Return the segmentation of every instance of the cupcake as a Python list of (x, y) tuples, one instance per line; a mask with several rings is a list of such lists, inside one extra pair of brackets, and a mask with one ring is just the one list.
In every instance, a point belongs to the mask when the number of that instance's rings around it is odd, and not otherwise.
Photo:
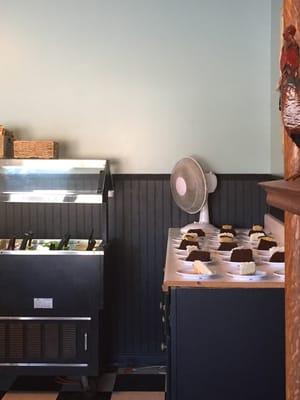
[(270, 257), (269, 261), (271, 262), (278, 263), (284, 263), (285, 259), (285, 254), (284, 247), (273, 247), (269, 249)]
[(236, 247), (238, 248), (234, 248), (231, 252), (230, 261), (235, 262), (248, 262), (253, 261), (253, 253), (251, 249), (242, 248), (240, 247)]
[(277, 242), (271, 237), (267, 236), (263, 236), (259, 241), (258, 248), (258, 250), (268, 250), (272, 247), (276, 247), (277, 246)]

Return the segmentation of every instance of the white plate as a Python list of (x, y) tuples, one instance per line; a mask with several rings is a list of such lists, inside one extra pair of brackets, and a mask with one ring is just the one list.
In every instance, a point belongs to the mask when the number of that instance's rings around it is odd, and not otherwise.
[(238, 243), (240, 243), (244, 246), (252, 247), (252, 243), (249, 241), (243, 238), (238, 238)]
[(182, 256), (187, 254), (187, 251), (185, 250), (179, 250), (177, 247), (175, 250), (175, 254), (179, 256)]
[(181, 239), (173, 239), (172, 241), (174, 242), (172, 243), (179, 244), (181, 243)]
[[(238, 265), (242, 263), (241, 261), (237, 262), (234, 262), (230, 260), (230, 256), (229, 259), (223, 259), (223, 262), (227, 263), (234, 266)], [(260, 265), (267, 263), (263, 260), (256, 258), (254, 258), (253, 260), (255, 263), (257, 268)]]
[(226, 262), (230, 261), (230, 254), (227, 253), (229, 252), (227, 252), (223, 254), (219, 252), (215, 252), (219, 255), (220, 260), (221, 258), (222, 263), (223, 261)]
[(242, 228), (237, 228), (235, 229), (237, 233), (243, 233), (241, 234), (246, 233), (247, 234), (249, 230), (250, 229)]
[(217, 246), (219, 243), (219, 242), (218, 238), (207, 238), (207, 242), (211, 245)]
[(265, 251), (258, 251), (254, 249), (253, 248), (253, 252), (258, 256), (261, 258), (269, 260), (270, 259), (270, 255), (269, 252)]
[(234, 262), (229, 260), (231, 259), (228, 260), (224, 259), (223, 262), (235, 267), (236, 266), (237, 266), (242, 262)]
[[(255, 265), (258, 270), (261, 266), (262, 267), (266, 266), (264, 262), (263, 261), (255, 260), (254, 261)], [(227, 261), (228, 265), (229, 264), (233, 266), (234, 267), (238, 267), (241, 262), (235, 262)], [(225, 261), (223, 261), (225, 262), (227, 262)]]
[(264, 271), (256, 270), (255, 274), (251, 275), (241, 275), (235, 271), (227, 271), (227, 275), (235, 279), (242, 280), (250, 281), (254, 280), (258, 280), (266, 276), (267, 273)]
[[(173, 246), (177, 247), (179, 246), (183, 239), (173, 239)], [(196, 246), (197, 244), (200, 245), (198, 244), (203, 243), (203, 240), (198, 240), (194, 242)], [(193, 244), (188, 244), (191, 245)]]
[(214, 257), (217, 258), (221, 259), (221, 261), (225, 260), (226, 261), (230, 261), (230, 252), (215, 251), (211, 251), (212, 254), (216, 256)]
[(253, 249), (254, 253), (255, 253), (259, 256), (265, 258), (267, 257), (270, 258), (270, 254), (269, 250), (259, 250), (255, 247), (253, 247)]
[(176, 273), (181, 276), (188, 279), (199, 280), (204, 280), (209, 279), (215, 276), (217, 274), (214, 271), (212, 275), (199, 274), (195, 273), (192, 267), (188, 267), (186, 268), (180, 268)]
[(233, 262), (229, 260), (231, 259), (227, 260), (223, 259), (222, 261), (227, 264), (231, 266), (235, 267), (239, 264), (237, 262)]
[(284, 269), (279, 269), (281, 270), (277, 270), (273, 272), (274, 275), (282, 278), (285, 278), (285, 273)]
[(230, 253), (232, 249), (230, 250), (218, 250), (218, 248), (212, 247), (210, 247), (210, 250), (212, 250), (221, 255), (225, 255), (225, 256), (230, 254)]
[[(193, 267), (192, 266), (194, 262), (195, 261), (186, 261), (185, 258), (181, 258), (181, 257), (179, 258), (181, 262), (187, 266)], [(212, 260), (208, 261), (202, 261), (204, 264), (209, 265), (214, 263), (214, 261)]]
[[(173, 245), (176, 251), (178, 250), (179, 251), (185, 251), (187, 250), (179, 249), (179, 247), (180, 243), (174, 243)], [(193, 245), (195, 246), (197, 247), (197, 245), (199, 246), (198, 249), (200, 249), (200, 246), (198, 242), (195, 244)], [(188, 246), (192, 246), (192, 245), (188, 245)]]
[(215, 246), (217, 245), (212, 245), (208, 244), (209, 249), (216, 252), (217, 250), (218, 252), (218, 247)]
[(285, 265), (284, 261), (283, 263), (279, 262), (272, 262), (266, 261), (266, 264), (272, 267), (274, 267), (284, 269)]
[(242, 231), (237, 231), (237, 236), (239, 236), (248, 237), (249, 239), (249, 237), (248, 232)]
[(269, 254), (269, 252), (270, 254), (269, 249), (265, 250), (261, 249), (257, 249), (259, 248), (256, 246), (251, 247), (254, 248), (252, 249), (260, 253), (265, 254)]

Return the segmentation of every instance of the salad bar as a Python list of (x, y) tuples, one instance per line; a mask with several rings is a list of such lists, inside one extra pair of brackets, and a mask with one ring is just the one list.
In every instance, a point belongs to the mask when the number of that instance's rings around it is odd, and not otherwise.
[[(76, 236), (77, 231), (83, 232), (82, 228), (69, 232), (68, 214), (66, 226), (58, 226), (56, 231), (66, 230), (63, 235), (52, 238), (42, 236), (45, 228), (40, 224), (40, 232), (25, 231), (24, 235), (8, 233), (8, 237), (0, 239), (0, 370), (1, 374), (24, 375), (57, 375), (96, 376), (103, 361), (104, 313), (104, 273), (105, 255), (107, 246), (106, 223), (103, 229), (99, 229), (99, 221), (93, 221), (94, 226), (84, 226), (90, 233), (86, 238)], [(0, 200), (16, 204), (25, 203), (39, 203), (39, 207), (59, 207), (60, 203), (69, 202), (68, 208), (59, 208), (59, 213), (68, 212), (79, 204), (89, 207), (93, 204), (104, 209), (102, 216), (106, 214), (106, 203), (111, 184), (108, 165), (105, 160), (1, 160), (0, 165)], [(103, 232), (103, 237), (99, 237), (99, 232)], [(94, 228), (98, 234), (94, 236)]]
[(92, 232), (88, 240), (80, 239), (72, 239), (70, 234), (66, 234), (60, 239), (34, 239), (32, 232), (24, 233), (23, 239), (18, 239), (14, 237), (7, 239), (0, 239), (0, 255), (6, 254), (25, 255), (48, 254), (46, 255), (81, 254), (82, 252), (87, 255), (91, 253), (86, 253), (92, 251), (92, 254), (103, 254), (101, 247), (102, 240), (95, 240)]

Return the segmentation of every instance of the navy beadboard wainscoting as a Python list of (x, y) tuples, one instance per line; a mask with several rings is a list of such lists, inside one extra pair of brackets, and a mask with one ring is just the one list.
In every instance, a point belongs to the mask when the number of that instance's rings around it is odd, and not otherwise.
[[(124, 366), (154, 365), (166, 363), (166, 356), (160, 349), (163, 336), (159, 305), (162, 295), (161, 288), (165, 258), (168, 227), (179, 227), (198, 219), (198, 215), (189, 215), (179, 209), (172, 199), (169, 183), (170, 176), (166, 174), (139, 174), (133, 175), (119, 174), (113, 176), (115, 189), (114, 198), (109, 199), (108, 206), (64, 204), (60, 205), (42, 204), (16, 204), (0, 203), (0, 237), (19, 236), (31, 229), (34, 233), (34, 237), (57, 238), (68, 232), (75, 238), (87, 238), (93, 226), (96, 237), (105, 237), (107, 229), (105, 221), (108, 212), (108, 238), (111, 245), (108, 248), (109, 259), (106, 277), (106, 341), (105, 347), (109, 364)], [(264, 191), (258, 186), (257, 182), (275, 179), (271, 174), (219, 174), (217, 191), (209, 196), (210, 217), (213, 224), (231, 223), (239, 227), (246, 227), (256, 223), (263, 224), (263, 215), (270, 210), (266, 203)]]
[[(110, 362), (120, 365), (164, 364), (166, 358), (159, 348), (163, 339), (161, 317), (159, 306), (162, 294), (161, 289), (168, 231), (168, 227), (179, 227), (198, 219), (198, 215), (189, 215), (178, 208), (172, 199), (168, 175), (114, 175), (115, 195), (109, 202), (109, 236), (113, 249), (113, 267), (110, 271), (109, 287), (110, 329)], [(275, 179), (271, 174), (218, 174), (218, 186), (215, 192), (209, 196), (210, 221), (217, 226), (224, 223), (231, 223), (239, 227), (248, 227), (255, 223), (263, 224), (264, 213), (271, 212), (265, 201), (265, 194), (257, 182)]]

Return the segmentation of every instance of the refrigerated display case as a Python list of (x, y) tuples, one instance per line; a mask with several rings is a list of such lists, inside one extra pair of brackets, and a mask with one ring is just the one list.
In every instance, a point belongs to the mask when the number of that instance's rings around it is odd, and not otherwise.
[[(13, 203), (16, 207), (30, 203), (30, 207), (57, 206), (68, 203), (68, 214), (64, 216), (64, 220), (70, 222), (72, 207), (83, 205), (103, 208), (101, 221), (93, 220), (93, 226), (84, 227), (91, 232), (95, 229), (96, 236), (74, 238), (74, 234), (71, 230), (61, 237), (40, 237), (41, 233), (48, 230), (41, 227), (41, 232), (27, 232), (21, 235), (17, 226), (13, 228), (19, 232), (13, 236), (11, 231), (0, 239), (0, 371), (5, 374), (22, 375), (61, 375), (96, 376), (103, 360), (103, 352), (104, 272), (105, 257), (107, 245), (107, 199), (114, 194), (108, 160), (0, 160), (0, 203)], [(60, 214), (63, 214), (65, 209), (60, 209)], [(26, 209), (22, 208), (22, 213), (26, 213)], [(1, 233), (6, 231), (2, 226)], [(59, 226), (57, 232), (63, 228)]]

